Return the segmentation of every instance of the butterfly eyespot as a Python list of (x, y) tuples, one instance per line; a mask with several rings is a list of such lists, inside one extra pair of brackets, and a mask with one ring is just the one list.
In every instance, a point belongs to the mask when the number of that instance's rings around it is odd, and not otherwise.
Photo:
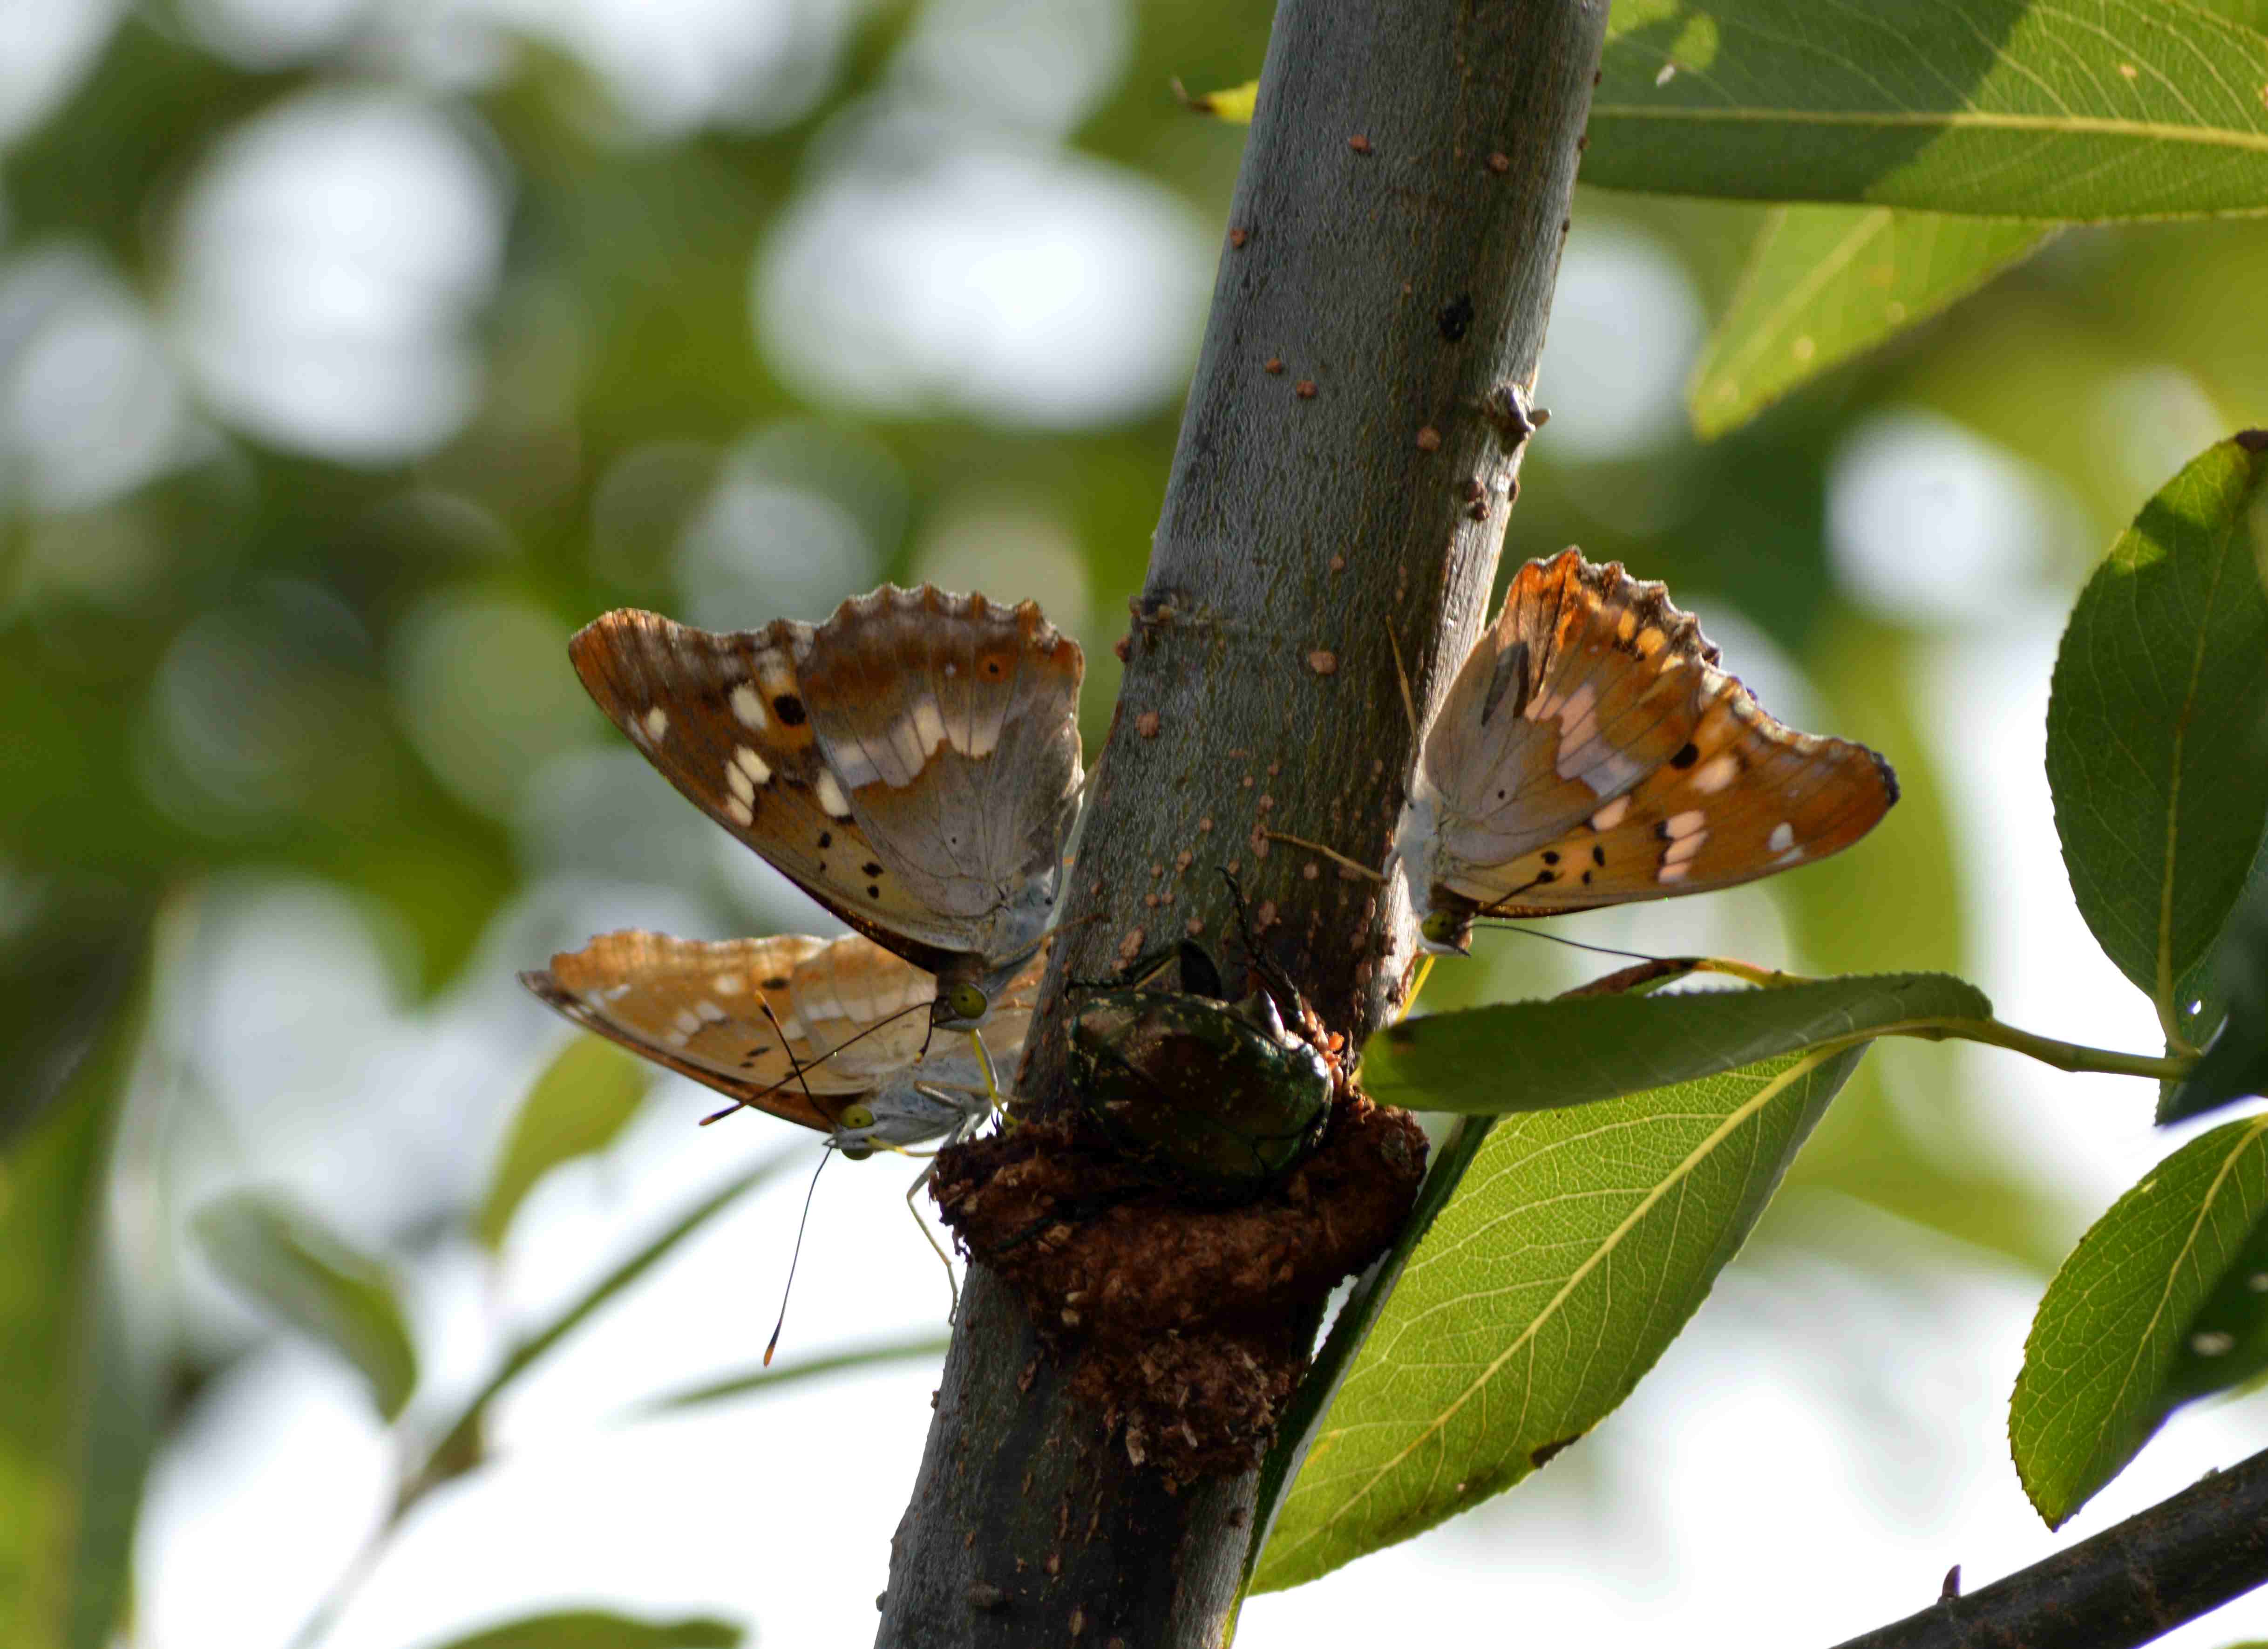
[(790, 727), (801, 726), (807, 719), (807, 713), (800, 699), (794, 694), (784, 693), (773, 698), (772, 706), (775, 714), (782, 723)]
[(972, 1020), (983, 1017), (989, 1006), (989, 999), (982, 988), (973, 983), (955, 986), (947, 995), (946, 1000), (948, 1007), (957, 1018)]
[(870, 1106), (855, 1103), (845, 1107), (840, 1115), (839, 1125), (845, 1129), (861, 1131), (873, 1128), (875, 1121), (874, 1113)]

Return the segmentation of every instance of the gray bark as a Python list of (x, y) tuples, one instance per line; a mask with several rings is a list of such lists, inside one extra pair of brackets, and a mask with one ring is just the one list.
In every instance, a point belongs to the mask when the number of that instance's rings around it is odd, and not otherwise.
[[(1219, 868), (1239, 873), (1275, 954), (1333, 1027), (1359, 1044), (1397, 997), (1412, 946), (1408, 913), (1386, 888), (1257, 833), (1265, 829), (1324, 842), (1363, 864), (1381, 867), (1414, 751), (1389, 636), (1399, 647), (1422, 718), (1479, 630), (1516, 484), (1521, 442), (1486, 410), (1508, 390), (1532, 391), (1604, 26), (1607, 0), (1287, 1), (1279, 8), (1128, 662), (1032, 1049), (1016, 1091), (1042, 1112), (1066, 1103), (1059, 998), (1064, 978), (1102, 978), (1133, 951), (1195, 930), (1219, 953), (1233, 922)], [(1212, 1645), (1233, 1601), (1256, 1490), (1253, 1475), (1175, 1488), (1128, 1461), (1094, 1413), (1064, 1394), (1017, 1299), (983, 1268), (973, 1268), (912, 1500), (897, 1533), (878, 1642), (888, 1645)]]

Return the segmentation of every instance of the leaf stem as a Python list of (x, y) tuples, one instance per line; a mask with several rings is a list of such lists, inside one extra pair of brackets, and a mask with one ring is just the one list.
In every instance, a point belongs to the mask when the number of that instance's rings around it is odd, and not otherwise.
[(2059, 1069), (2072, 1072), (2121, 1075), (2174, 1081), (2187, 1076), (2196, 1062), (2193, 1055), (2150, 1056), (2092, 1047), (2028, 1032), (1992, 1017), (1979, 1019), (1946, 1016), (1919, 1017), (1886, 1025), (1820, 1046), (1837, 1048), (1891, 1034), (1932, 1040), (1964, 1039), (2020, 1052)]

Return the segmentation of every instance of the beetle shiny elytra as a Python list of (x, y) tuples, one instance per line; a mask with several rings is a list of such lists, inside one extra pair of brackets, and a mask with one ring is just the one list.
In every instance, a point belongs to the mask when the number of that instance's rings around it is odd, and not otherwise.
[[(1256, 1195), (1293, 1167), (1319, 1141), (1329, 1113), (1334, 1084), (1329, 1066), (1316, 1049), (1285, 1028), (1272, 995), (1262, 986), (1237, 1002), (1226, 1001), (1217, 967), (1202, 948), (1185, 941), (1173, 955), (1138, 962), (1128, 975), (1140, 983), (1094, 987), (1075, 1014), (1070, 1037), (1070, 1074), (1077, 1091), (1119, 1150), (1203, 1198), (1233, 1202)], [(1178, 962), (1181, 989), (1159, 988), (1153, 982)]]

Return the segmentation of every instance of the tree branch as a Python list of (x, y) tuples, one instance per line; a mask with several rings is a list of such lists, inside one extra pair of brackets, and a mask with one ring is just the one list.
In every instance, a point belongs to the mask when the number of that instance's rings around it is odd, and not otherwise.
[[(1421, 714), (1443, 689), (1482, 624), (1526, 428), (1498, 410), (1533, 386), (1606, 18), (1606, 0), (1284, 0), (1276, 18), (1196, 372), (1081, 853), (1018, 1094), (1041, 1114), (1072, 1103), (1064, 1076), (1063, 980), (1107, 975), (1128, 950), (1196, 932), (1218, 949), (1231, 919), (1218, 869), (1238, 870), (1273, 951), (1332, 1025), (1359, 1043), (1396, 994), (1413, 938), (1406, 910), (1375, 884), (1321, 872), (1306, 854), (1269, 854), (1263, 828), (1279, 827), (1381, 863), (1414, 751), (1388, 632), (1410, 666)], [(1211, 1645), (1234, 1598), (1254, 1475), (1174, 1487), (1129, 1461), (1099, 1414), (1071, 1398), (1006, 1286), (974, 1267), (914, 1494), (896, 1536), (878, 1642), (892, 1645)]]
[(1837, 1649), (2124, 1649), (2144, 1644), (2268, 1581), (2268, 1450), (2227, 1471), (2215, 1473), (2162, 1503), (2057, 1555), (1967, 1596), (1945, 1599), (1902, 1621), (1849, 1640)]

